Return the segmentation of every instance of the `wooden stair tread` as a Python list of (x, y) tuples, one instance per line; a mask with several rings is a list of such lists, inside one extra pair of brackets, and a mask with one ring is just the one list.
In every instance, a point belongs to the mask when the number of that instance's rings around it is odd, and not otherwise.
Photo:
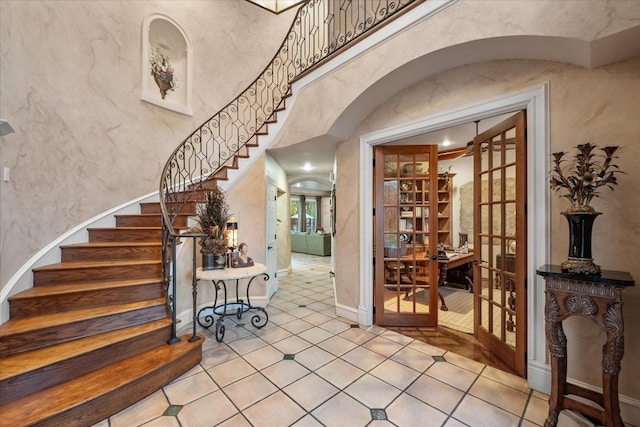
[(162, 215), (159, 213), (132, 213), (130, 214), (116, 214), (113, 216), (118, 217), (126, 217), (130, 216), (139, 217), (158, 217)]
[(124, 227), (91, 227), (87, 229), (90, 230), (105, 230), (124, 229), (129, 230), (133, 228), (134, 229), (151, 230), (156, 230), (161, 228), (161, 224), (157, 226), (146, 226)]
[(19, 334), (33, 330), (38, 330), (44, 327), (52, 327), (99, 317), (112, 315), (133, 310), (165, 304), (165, 298), (157, 298), (157, 299), (121, 304), (115, 304), (62, 312), (30, 317), (15, 319), (11, 319), (0, 326), (0, 338), (4, 336)]
[(155, 260), (141, 259), (139, 260), (121, 260), (99, 261), (74, 261), (51, 264), (39, 267), (33, 269), (34, 272), (46, 271), (71, 270), (81, 268), (95, 268), (115, 266), (151, 265), (161, 263), (161, 260)]
[(98, 241), (96, 242), (90, 242), (73, 244), (65, 245), (61, 245), (60, 248), (89, 248), (93, 247), (98, 248), (106, 248), (129, 247), (153, 247), (162, 245), (161, 241), (137, 241), (108, 242), (104, 242)]
[(0, 380), (4, 381), (6, 379), (22, 373), (49, 365), (61, 360), (107, 346), (112, 343), (134, 337), (142, 335), (150, 331), (168, 326), (172, 323), (170, 318), (165, 318), (151, 322), (99, 334), (24, 352), (6, 356), (0, 359)]
[[(28, 425), (52, 418), (68, 409), (77, 407), (94, 399), (105, 397), (110, 393), (134, 384), (138, 380), (151, 376), (163, 370), (168, 365), (189, 353), (201, 348), (204, 337), (200, 336), (200, 340), (192, 343), (188, 341), (189, 336), (182, 336), (180, 342), (171, 345), (165, 344), (139, 354), (135, 356), (106, 366), (56, 386), (37, 392), (16, 400), (0, 407), (3, 425), (11, 426)], [(91, 414), (86, 417), (91, 420)]]
[[(143, 213), (121, 214), (116, 214), (113, 216), (118, 217), (161, 217), (161, 213), (159, 212), (157, 213)], [(180, 213), (176, 215), (179, 216), (185, 216), (189, 217), (194, 215), (187, 213)], [(198, 203), (200, 202), (196, 202), (194, 203)]]
[(57, 285), (35, 286), (10, 297), (9, 298), (10, 301), (16, 301), (22, 299), (27, 299), (40, 296), (57, 295), (61, 295), (86, 291), (99, 290), (109, 288), (114, 288), (125, 287), (148, 284), (155, 284), (162, 280), (158, 277), (157, 279), (117, 280), (94, 282), (80, 282), (68, 285)]

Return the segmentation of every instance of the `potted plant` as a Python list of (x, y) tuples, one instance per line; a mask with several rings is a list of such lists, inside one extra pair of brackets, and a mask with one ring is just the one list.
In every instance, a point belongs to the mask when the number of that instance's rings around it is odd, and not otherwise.
[[(593, 198), (598, 197), (598, 191), (605, 186), (613, 190), (617, 184), (616, 173), (622, 173), (617, 165), (613, 163), (618, 146), (609, 146), (602, 148), (590, 143), (576, 145), (577, 152), (571, 160), (565, 160), (566, 152), (559, 152), (553, 153), (553, 168), (550, 173), (550, 188), (557, 192), (565, 192), (560, 196), (569, 200), (571, 204), (570, 208), (562, 214), (567, 218), (569, 225), (569, 259), (561, 264), (562, 270), (569, 273), (579, 274), (596, 275), (600, 274), (600, 267), (593, 262), (591, 250), (592, 225), (599, 214), (590, 204)], [(600, 150), (603, 154), (596, 154), (596, 150)]]
[(196, 211), (199, 227), (195, 230), (206, 235), (200, 238), (202, 258), (202, 266), (203, 270), (217, 269), (223, 269), (226, 264), (227, 241), (226, 238), (226, 224), (230, 217), (229, 209), (224, 192), (217, 185), (214, 189), (206, 191), (206, 202), (197, 205)]

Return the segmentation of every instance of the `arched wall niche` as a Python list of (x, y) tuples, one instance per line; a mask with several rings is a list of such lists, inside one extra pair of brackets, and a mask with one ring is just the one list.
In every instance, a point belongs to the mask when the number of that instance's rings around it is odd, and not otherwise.
[(169, 17), (161, 14), (150, 14), (143, 22), (142, 30), (141, 99), (152, 104), (187, 115), (192, 115), (192, 90), (191, 86), (192, 76), (192, 48), (189, 38), (179, 25)]

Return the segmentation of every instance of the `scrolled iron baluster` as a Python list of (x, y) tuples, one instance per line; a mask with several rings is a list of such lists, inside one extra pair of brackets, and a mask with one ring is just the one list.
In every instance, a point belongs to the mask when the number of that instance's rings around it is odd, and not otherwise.
[[(169, 158), (162, 172), (159, 192), (163, 222), (163, 254), (168, 254), (169, 239), (178, 236), (173, 226), (174, 220), (207, 180), (233, 161), (234, 157), (253, 144), (257, 137), (274, 117), (290, 93), (292, 81), (388, 19), (412, 4), (420, 3), (425, 0), (382, 0), (375, 2), (342, 1), (336, 4), (333, 0), (308, 0), (299, 9), (284, 40), (271, 61), (254, 81), (238, 96), (186, 137)], [(170, 278), (168, 273), (162, 276), (166, 287)], [(163, 255), (165, 273), (169, 262)]]

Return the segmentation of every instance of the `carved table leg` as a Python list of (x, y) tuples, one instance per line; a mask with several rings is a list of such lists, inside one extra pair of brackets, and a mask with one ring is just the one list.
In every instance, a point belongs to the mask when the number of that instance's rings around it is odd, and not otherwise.
[(557, 425), (559, 414), (562, 409), (566, 385), (567, 363), (566, 335), (564, 333), (561, 320), (557, 320), (560, 315), (560, 309), (554, 294), (548, 291), (546, 293), (546, 336), (549, 346), (552, 377), (551, 392), (549, 402), (549, 411), (547, 419), (545, 420), (544, 427), (554, 427)]
[(604, 316), (604, 328), (607, 335), (606, 343), (603, 346), (603, 359), (602, 363), (603, 371), (603, 405), (606, 414), (612, 415), (605, 421), (607, 426), (619, 427), (623, 426), (619, 408), (618, 393), (618, 378), (621, 368), (621, 360), (624, 353), (623, 322), (621, 302), (618, 301), (608, 306), (607, 312)]

